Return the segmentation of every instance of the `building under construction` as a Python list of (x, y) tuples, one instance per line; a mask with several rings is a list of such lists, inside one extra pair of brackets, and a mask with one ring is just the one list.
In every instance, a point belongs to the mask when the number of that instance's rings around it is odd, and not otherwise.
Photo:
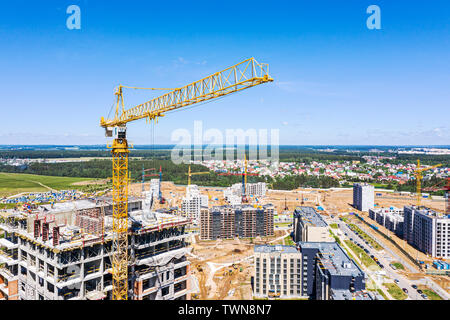
[[(4, 235), (0, 240), (0, 300), (88, 300), (111, 299), (112, 285), (112, 204), (111, 198), (94, 200), (80, 200), (41, 206), (24, 210), (8, 210), (0, 213), (0, 232)], [(190, 268), (186, 256), (187, 252), (185, 226), (191, 222), (186, 218), (158, 212), (151, 212), (146, 199), (130, 199), (128, 207), (129, 211), (128, 246), (129, 253), (128, 264), (128, 299), (143, 300), (155, 300), (190, 299)]]
[(274, 207), (270, 203), (262, 206), (245, 205), (225, 206), (215, 206), (211, 208), (202, 208), (200, 216), (200, 238), (203, 240), (225, 239), (237, 237), (243, 238), (274, 236), (274, 227), (273, 223), (274, 215)]

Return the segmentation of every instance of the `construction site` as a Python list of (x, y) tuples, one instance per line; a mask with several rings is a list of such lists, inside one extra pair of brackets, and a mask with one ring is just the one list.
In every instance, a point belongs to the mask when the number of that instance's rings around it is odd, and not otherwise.
[[(4, 232), (4, 236), (0, 241), (0, 261), (3, 266), (0, 270), (0, 299), (17, 300), (96, 300), (112, 298), (112, 260), (115, 252), (112, 244), (113, 238), (112, 198), (100, 198), (96, 200), (79, 200), (40, 206), (23, 211), (9, 210), (1, 213), (0, 229)], [(186, 218), (150, 211), (149, 199), (129, 198), (128, 249), (128, 298), (136, 300), (173, 299), (189, 299), (190, 285), (190, 264), (186, 257), (187, 248), (185, 227), (191, 222)]]

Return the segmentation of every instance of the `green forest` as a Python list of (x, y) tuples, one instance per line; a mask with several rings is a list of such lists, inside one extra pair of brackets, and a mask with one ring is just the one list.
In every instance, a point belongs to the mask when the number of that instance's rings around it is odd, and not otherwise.
[[(56, 163), (32, 163), (25, 170), (15, 166), (0, 165), (0, 172), (35, 174), (53, 176), (91, 178), (110, 178), (112, 168), (110, 159), (95, 159), (90, 161), (80, 162)], [(138, 160), (132, 159), (128, 161), (131, 178), (134, 182), (138, 182), (142, 181), (142, 168), (147, 169), (154, 168), (156, 169), (145, 174), (151, 173), (158, 177), (159, 168), (161, 167), (163, 181), (172, 181), (176, 184), (187, 184), (187, 180), (188, 164), (175, 164), (170, 160)], [(337, 181), (328, 177), (320, 177), (302, 175), (298, 176), (289, 176), (275, 180), (269, 177), (259, 176), (248, 176), (248, 182), (265, 182), (273, 184), (273, 189), (290, 190), (300, 186), (309, 187), (317, 187), (326, 188), (340, 186)], [(191, 183), (206, 186), (213, 186), (226, 187), (242, 181), (242, 176), (224, 176), (211, 171), (210, 175), (193, 175), (191, 178)], [(210, 171), (202, 165), (191, 165), (191, 172), (199, 172)], [(145, 177), (146, 181), (152, 177)]]
[[(78, 158), (100, 158), (82, 162), (46, 163), (33, 163), (28, 166), (19, 167), (0, 164), (0, 172), (33, 174), (51, 176), (89, 178), (99, 178), (103, 179), (111, 177), (111, 155), (109, 151), (95, 150), (0, 150), (0, 158), (29, 158), (33, 159)], [(174, 164), (171, 160), (171, 150), (155, 149), (133, 149), (130, 153), (129, 167), (131, 178), (134, 182), (142, 181), (142, 169), (156, 168), (151, 172), (157, 174), (161, 165), (162, 173), (162, 181), (172, 181), (176, 184), (187, 184), (187, 178), (188, 164)], [(322, 152), (313, 150), (286, 148), (281, 147), (279, 152), (280, 161), (309, 163), (315, 161), (326, 163), (333, 161), (347, 161), (358, 160), (365, 164), (362, 154), (348, 153), (343, 151), (329, 152)], [(338, 181), (330, 177), (322, 176), (294, 175), (296, 176), (286, 176), (275, 180), (269, 177), (249, 176), (247, 182), (255, 182), (264, 181), (270, 184), (274, 189), (289, 190), (301, 187), (325, 188), (336, 187), (340, 185)], [(213, 186), (226, 187), (242, 181), (241, 176), (223, 176), (211, 171), (210, 175), (192, 175), (192, 183), (207, 186)], [(420, 157), (422, 164), (432, 164), (441, 163), (445, 166), (450, 166), (450, 156), (406, 155), (399, 154), (396, 159), (383, 161), (393, 163), (413, 163)], [(415, 180), (402, 185), (395, 183), (385, 184), (374, 180), (370, 183), (379, 183), (381, 187), (401, 191), (415, 191)], [(443, 180), (432, 179), (423, 182), (424, 188), (443, 184)], [(208, 171), (206, 167), (199, 165), (191, 165), (191, 172)], [(344, 186), (350, 186), (354, 182), (359, 182), (359, 179), (349, 179)], [(438, 192), (434, 194), (443, 194), (443, 190)], [(151, 178), (147, 177), (146, 182)]]

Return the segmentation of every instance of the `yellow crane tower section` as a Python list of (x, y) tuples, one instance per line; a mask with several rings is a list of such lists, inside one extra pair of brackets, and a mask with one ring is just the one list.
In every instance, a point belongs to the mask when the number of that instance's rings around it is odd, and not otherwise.
[(188, 170), (188, 174), (187, 172), (188, 178), (188, 187), (191, 183), (191, 178), (193, 175), (197, 175), (210, 174), (209, 170), (208, 172), (191, 172), (191, 167), (189, 164)]
[(423, 177), (422, 174), (422, 172), (441, 166), (443, 164), (438, 164), (433, 166), (427, 167), (421, 167), (420, 164), (420, 159), (418, 159), (417, 162), (417, 168), (415, 169), (416, 183), (416, 203), (417, 207), (419, 207), (421, 203), (421, 181)]
[(268, 72), (268, 64), (259, 63), (252, 57), (235, 65), (177, 89), (165, 89), (171, 91), (163, 95), (133, 107), (125, 109), (123, 93), (123, 88), (158, 90), (154, 88), (130, 87), (119, 85), (115, 92), (116, 98), (114, 119), (106, 119), (102, 116), (99, 125), (105, 129), (107, 137), (112, 137), (113, 141), (111, 147), (112, 158), (113, 208), (113, 245), (112, 268), (113, 287), (112, 294), (113, 300), (128, 300), (128, 183), (129, 179), (128, 164), (129, 145), (126, 136), (126, 127), (127, 123), (144, 118), (150, 121), (157, 120), (171, 111), (189, 106), (198, 103), (214, 99), (261, 84), (273, 81)]

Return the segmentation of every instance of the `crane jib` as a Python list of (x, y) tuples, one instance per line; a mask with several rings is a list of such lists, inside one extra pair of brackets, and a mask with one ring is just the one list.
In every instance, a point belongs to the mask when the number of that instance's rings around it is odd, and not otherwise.
[[(164, 116), (165, 113), (171, 111), (216, 98), (261, 84), (273, 81), (268, 72), (268, 65), (257, 62), (253, 57), (231, 67), (189, 84), (171, 91), (161, 96), (125, 110), (123, 100), (123, 90), (124, 86), (120, 86), (116, 93), (117, 97), (116, 112), (113, 119), (107, 119), (101, 118), (100, 125), (105, 128), (108, 127), (123, 126), (132, 121), (145, 118), (152, 120)], [(120, 112), (120, 106), (123, 106)]]

